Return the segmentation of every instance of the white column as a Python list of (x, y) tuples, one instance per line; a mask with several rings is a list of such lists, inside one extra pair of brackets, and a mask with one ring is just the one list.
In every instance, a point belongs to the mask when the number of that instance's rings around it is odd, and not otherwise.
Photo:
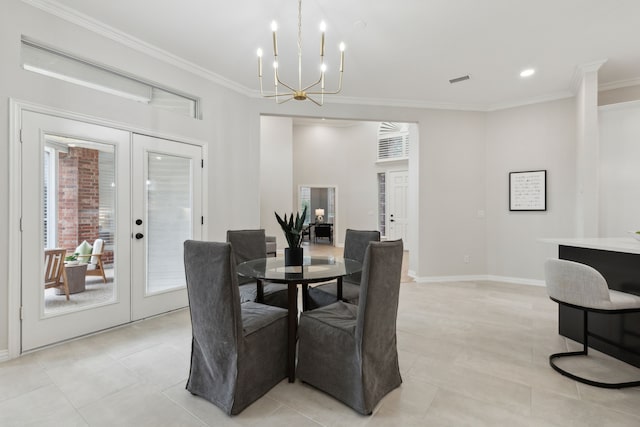
[(574, 87), (576, 91), (576, 122), (577, 126), (576, 169), (577, 173), (576, 180), (576, 237), (598, 237), (599, 219), (599, 140), (598, 117), (598, 70), (607, 60), (602, 60), (582, 65), (577, 68), (574, 80)]

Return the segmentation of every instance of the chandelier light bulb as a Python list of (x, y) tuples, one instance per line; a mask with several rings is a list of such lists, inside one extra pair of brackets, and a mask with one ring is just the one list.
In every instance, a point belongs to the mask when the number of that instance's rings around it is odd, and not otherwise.
[(271, 29), (274, 33), (275, 32), (278, 30), (278, 25), (276, 21), (274, 21), (276, 20), (272, 21), (271, 25)]
[(278, 68), (278, 63), (279, 62), (275, 61), (273, 63), (273, 68), (276, 69)]
[(340, 52), (344, 52), (346, 48), (345, 44), (343, 43), (345, 42), (341, 42), (339, 46), (339, 48)]
[(326, 24), (323, 20), (320, 24), (320, 30), (321, 32), (325, 32), (326, 30)]
[(321, 70), (323, 73), (326, 72), (327, 67), (325, 63), (322, 63), (321, 66)]
[(258, 48), (257, 51), (257, 55), (260, 59), (263, 55), (263, 50), (260, 48)]

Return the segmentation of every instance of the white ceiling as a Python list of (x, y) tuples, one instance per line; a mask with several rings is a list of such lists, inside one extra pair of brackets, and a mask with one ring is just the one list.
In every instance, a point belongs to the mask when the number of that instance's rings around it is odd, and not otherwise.
[[(640, 83), (640, 0), (302, 0), (304, 60), (303, 79), (310, 81), (317, 78), (319, 63), (319, 21), (327, 22), (327, 89), (334, 87), (339, 59), (337, 44), (343, 40), (347, 46), (343, 93), (335, 102), (346, 102), (487, 110), (569, 96), (577, 66), (607, 59), (599, 73), (600, 86), (615, 87)], [(272, 53), (270, 23), (275, 19), (279, 24), (280, 73), (283, 79), (297, 86), (297, 0), (23, 0), (81, 24), (126, 39), (128, 44), (158, 55), (168, 54), (179, 58), (178, 62), (243, 93), (254, 95), (258, 89), (256, 48), (265, 50), (265, 84), (274, 78), (266, 74)], [(536, 68), (536, 75), (527, 79), (519, 78), (519, 72), (526, 67)], [(471, 80), (451, 85), (449, 79), (470, 74)]]

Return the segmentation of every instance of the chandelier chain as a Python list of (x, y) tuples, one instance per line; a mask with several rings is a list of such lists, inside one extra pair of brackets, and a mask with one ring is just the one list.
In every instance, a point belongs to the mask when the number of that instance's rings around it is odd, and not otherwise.
[(303, 87), (302, 86), (302, 39), (301, 35), (302, 29), (301, 31), (302, 25), (302, 14), (301, 10), (302, 6), (301, 7), (302, 0), (299, 0), (299, 4), (298, 11), (299, 9), (298, 18), (298, 64), (299, 84), (299, 88)]

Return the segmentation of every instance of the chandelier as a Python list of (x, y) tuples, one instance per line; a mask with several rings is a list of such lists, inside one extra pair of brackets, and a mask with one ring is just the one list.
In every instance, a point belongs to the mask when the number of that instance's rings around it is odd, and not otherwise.
[[(273, 64), (274, 72), (274, 88), (272, 92), (265, 92), (263, 89), (263, 74), (262, 59), (263, 53), (262, 49), (258, 49), (257, 53), (258, 57), (258, 75), (260, 82), (260, 87), (261, 95), (266, 98), (274, 98), (279, 105), (294, 99), (300, 101), (309, 100), (321, 107), (324, 102), (324, 95), (332, 95), (337, 94), (341, 91), (344, 65), (344, 53), (345, 47), (344, 43), (340, 43), (339, 47), (340, 53), (340, 62), (338, 88), (333, 91), (325, 91), (325, 76), (326, 66), (324, 62), (325, 44), (325, 35), (326, 25), (323, 21), (320, 26), (321, 33), (320, 56), (320, 73), (317, 81), (305, 87), (302, 84), (302, 15), (301, 11), (302, 7), (302, 0), (298, 0), (298, 34), (297, 38), (298, 58), (298, 82), (297, 89), (281, 80), (279, 76), (278, 59), (277, 24), (274, 20), (271, 25), (273, 44), (273, 50), (274, 60)], [(287, 90), (279, 90), (281, 86)], [(320, 99), (314, 99), (317, 95)]]

